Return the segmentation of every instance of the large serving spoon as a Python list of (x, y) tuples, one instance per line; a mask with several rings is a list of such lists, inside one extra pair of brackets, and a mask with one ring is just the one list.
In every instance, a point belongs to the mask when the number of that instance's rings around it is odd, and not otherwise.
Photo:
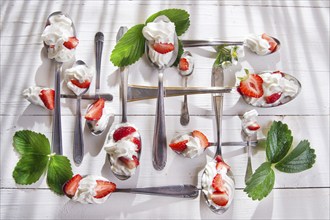
[[(161, 170), (165, 167), (167, 158), (167, 144), (166, 135), (165, 120), (164, 97), (164, 90), (163, 81), (164, 73), (165, 69), (173, 65), (177, 57), (178, 53), (178, 41), (177, 36), (174, 30), (174, 49), (172, 52), (172, 56), (170, 60), (167, 64), (160, 65), (152, 61), (152, 60), (149, 56), (149, 46), (147, 41), (146, 46), (146, 54), (150, 62), (157, 68), (158, 72), (158, 82), (157, 103), (155, 121), (155, 128), (153, 142), (153, 165), (156, 170)], [(167, 17), (162, 15), (158, 17), (153, 21), (157, 22), (161, 21), (167, 22), (171, 22)]]

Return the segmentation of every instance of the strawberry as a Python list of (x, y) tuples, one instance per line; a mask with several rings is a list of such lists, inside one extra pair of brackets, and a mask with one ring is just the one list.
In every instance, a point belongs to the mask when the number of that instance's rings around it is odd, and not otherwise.
[(118, 159), (122, 162), (130, 169), (136, 168), (139, 164), (139, 161), (137, 157), (135, 156), (133, 156), (132, 159), (130, 159), (126, 157), (121, 157)]
[(262, 89), (263, 80), (259, 75), (255, 74), (250, 74), (246, 68), (245, 70), (247, 75), (244, 77), (240, 78), (241, 81), (239, 87), (240, 92), (244, 95), (250, 97), (259, 98), (263, 96), (263, 87)]
[(136, 150), (134, 151), (139, 152), (141, 148), (141, 139), (136, 137), (132, 137), (134, 138), (131, 138), (131, 142), (133, 142), (136, 146)]
[(216, 175), (213, 179), (212, 183), (212, 187), (213, 187), (215, 191), (225, 192), (224, 183), (221, 175), (220, 174), (216, 174)]
[(153, 46), (154, 50), (159, 53), (161, 54), (165, 54), (174, 50), (174, 45), (171, 43), (155, 43)]
[(87, 114), (85, 115), (85, 119), (88, 120), (98, 120), (100, 119), (102, 115), (105, 102), (105, 99), (101, 98), (92, 104), (92, 105), (88, 110)]
[(82, 83), (79, 82), (79, 80), (73, 79), (71, 81), (72, 85), (73, 84), (80, 88), (89, 88), (91, 82), (88, 80), (86, 80)]
[(282, 94), (280, 91), (279, 93), (275, 93), (269, 96), (266, 96), (265, 99), (266, 103), (269, 104), (276, 102), (281, 96)]
[(55, 91), (52, 89), (44, 89), (40, 91), (39, 96), (47, 109), (51, 110), (55, 109), (54, 108)]
[(222, 192), (216, 191), (211, 195), (211, 199), (216, 205), (221, 206), (226, 206), (228, 202), (229, 198), (228, 194), (226, 192)]
[(99, 199), (104, 197), (108, 195), (110, 193), (115, 191), (116, 189), (116, 184), (113, 183), (109, 181), (100, 180), (96, 180), (97, 184), (94, 190), (95, 190), (96, 194), (94, 197), (95, 198)]
[(185, 141), (182, 141), (174, 143), (169, 144), (169, 145), (172, 149), (172, 150), (180, 152), (184, 151), (187, 147), (186, 142), (187, 144), (188, 140), (183, 140)]
[(179, 69), (183, 71), (187, 71), (189, 68), (189, 63), (186, 58), (180, 58), (179, 65)]
[(282, 76), (283, 77), (284, 77), (284, 73), (278, 70), (271, 73), (274, 74), (281, 74)]
[(209, 145), (208, 139), (207, 138), (203, 133), (197, 130), (195, 130), (192, 132), (192, 136), (195, 137), (199, 138), (201, 145), (203, 148), (207, 148)]
[(215, 159), (217, 162), (216, 166), (216, 170), (218, 170), (218, 171), (222, 169), (224, 167), (228, 170), (230, 170), (230, 166), (225, 163), (220, 155), (218, 155)]
[(73, 49), (79, 44), (79, 40), (75, 37), (69, 37), (69, 40), (63, 43), (64, 46), (69, 49)]
[(266, 34), (264, 32), (261, 37), (266, 40), (267, 40), (270, 46), (269, 50), (272, 52), (274, 52), (276, 50), (277, 44), (275, 40)]
[(113, 135), (113, 138), (116, 142), (129, 135), (135, 132), (137, 130), (133, 127), (129, 126), (123, 126), (125, 127), (121, 127), (117, 129), (116, 129)]
[(74, 176), (63, 185), (63, 192), (70, 198), (72, 198), (75, 194), (79, 186), (79, 182), (81, 181), (82, 177), (81, 175), (77, 174)]
[(260, 127), (260, 125), (258, 123), (254, 122), (254, 123), (248, 126), (247, 128), (252, 131), (255, 131), (259, 129)]

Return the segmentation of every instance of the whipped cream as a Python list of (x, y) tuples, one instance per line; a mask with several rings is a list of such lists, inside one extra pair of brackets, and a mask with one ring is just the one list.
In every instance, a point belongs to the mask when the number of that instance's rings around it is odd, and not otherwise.
[(105, 144), (104, 149), (109, 155), (111, 167), (110, 167), (113, 172), (118, 175), (122, 175), (129, 176), (133, 175), (135, 173), (136, 167), (131, 169), (126, 166), (120, 159), (120, 157), (125, 157), (130, 159), (131, 161), (133, 158), (133, 156), (135, 156), (139, 159), (138, 152), (136, 152), (136, 144), (129, 140), (133, 137), (140, 138), (140, 136), (138, 132), (137, 131), (132, 134), (127, 136), (116, 142), (113, 138), (113, 135), (116, 130), (121, 127), (125, 127), (129, 126), (133, 127), (137, 130), (135, 126), (129, 123), (122, 123), (117, 125), (113, 131), (111, 131), (106, 139), (106, 143)]
[(54, 59), (59, 62), (68, 62), (74, 57), (75, 49), (69, 49), (64, 46), (64, 42), (68, 41), (70, 37), (74, 36), (71, 19), (64, 15), (58, 14), (59, 15), (54, 15), (49, 18), (49, 25), (46, 26), (43, 32), (41, 37), (45, 44), (49, 46), (48, 51), (48, 59)]
[(99, 204), (103, 203), (107, 200), (111, 193), (106, 196), (102, 198), (94, 198), (95, 194), (96, 196), (95, 188), (97, 185), (97, 180), (110, 181), (100, 176), (90, 175), (86, 175), (88, 176), (84, 177), (80, 180), (78, 188), (72, 200), (85, 204), (94, 203)]
[(36, 105), (40, 106), (46, 109), (48, 109), (47, 108), (43, 102), (40, 97), (40, 94), (42, 90), (49, 90), (49, 88), (34, 86), (32, 86), (24, 90), (23, 91), (22, 93), (23, 97), (33, 104)]
[(205, 148), (202, 147), (200, 140), (198, 137), (194, 137), (190, 134), (185, 134), (175, 137), (171, 142), (171, 143), (175, 143), (187, 140), (189, 141), (186, 144), (187, 148), (184, 151), (180, 152), (184, 157), (193, 158), (200, 155), (204, 152)]
[(109, 120), (110, 117), (114, 115), (114, 112), (111, 106), (110, 102), (108, 102), (106, 101), (102, 110), (102, 115), (100, 119), (99, 120), (89, 121), (88, 124), (89, 122), (92, 126), (92, 131), (96, 133), (101, 132), (103, 132), (106, 128), (108, 124)]
[[(266, 72), (258, 75), (263, 79), (263, 85), (262, 83), (263, 91), (264, 93), (262, 97), (258, 98), (249, 97), (245, 96), (245, 99), (251, 104), (255, 106), (261, 106), (265, 107), (276, 106), (284, 99), (288, 97), (294, 97), (297, 93), (299, 89), (299, 85), (297, 85), (295, 81), (286, 79), (281, 73), (279, 73)], [(266, 103), (266, 101), (265, 97), (266, 97), (271, 95), (275, 93), (281, 93), (281, 97), (276, 101), (273, 103)]]
[(174, 23), (170, 22), (166, 22), (162, 20), (160, 20), (156, 22), (150, 22), (143, 28), (142, 32), (145, 38), (148, 40), (149, 54), (148, 54), (151, 61), (155, 64), (159, 66), (165, 66), (168, 64), (172, 57), (173, 53), (173, 51), (164, 54), (158, 53), (158, 52), (154, 50), (153, 45), (156, 43), (172, 43), (174, 46), (174, 39), (175, 27)]
[(252, 125), (257, 124), (257, 120), (258, 112), (254, 109), (249, 111), (245, 113), (244, 113), (243, 117), (242, 122), (243, 131), (249, 136), (255, 133), (257, 131), (253, 130), (250, 130), (248, 127)]
[(194, 66), (194, 60), (192, 56), (187, 54), (183, 54), (181, 58), (181, 59), (183, 58), (187, 60), (188, 64), (188, 69), (186, 70), (181, 70), (179, 66), (178, 67), (181, 75), (186, 76), (191, 74), (193, 70)]
[(94, 74), (93, 70), (85, 65), (76, 65), (73, 67), (65, 70), (64, 75), (64, 80), (67, 84), (68, 88), (72, 90), (76, 95), (79, 95), (87, 89), (85, 88), (80, 88), (72, 83), (71, 80), (77, 80), (81, 83), (85, 82), (87, 79), (87, 81), (91, 81)]
[[(225, 207), (223, 208), (229, 207), (232, 201), (233, 201), (235, 189), (233, 180), (227, 175), (228, 169), (224, 166), (219, 170), (216, 169), (217, 162), (213, 160), (206, 165), (204, 173), (202, 177), (202, 188), (203, 192), (206, 196), (209, 203), (210, 204), (215, 207)], [(225, 190), (229, 197), (228, 202), (225, 206), (220, 206), (214, 203), (211, 198), (212, 194), (216, 191), (212, 186), (213, 181), (214, 177), (218, 174), (220, 174), (224, 183), (224, 186)]]
[(259, 55), (265, 55), (270, 53), (272, 52), (268, 49), (271, 47), (268, 41), (264, 39), (263, 40), (261, 33), (260, 35), (254, 34), (249, 34), (244, 41), (244, 45), (246, 46), (252, 51), (258, 54)]

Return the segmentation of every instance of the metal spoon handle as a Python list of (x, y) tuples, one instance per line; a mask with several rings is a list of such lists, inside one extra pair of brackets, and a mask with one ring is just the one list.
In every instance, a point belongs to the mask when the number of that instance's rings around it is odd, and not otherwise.
[[(102, 98), (106, 100), (107, 101), (111, 101), (113, 100), (113, 96), (111, 94), (107, 93), (101, 93), (103, 94), (98, 93), (100, 94), (90, 95), (83, 95), (82, 94), (81, 99), (88, 100), (96, 100), (100, 98)], [(77, 99), (77, 96), (72, 94), (61, 94), (61, 98), (66, 98)]]
[(158, 93), (156, 115), (155, 126), (155, 130), (153, 144), (153, 165), (156, 170), (161, 170), (165, 167), (167, 158), (167, 143), (166, 139), (165, 120), (164, 99), (163, 73), (163, 69), (162, 68), (159, 72), (158, 77), (159, 75), (159, 79), (158, 88), (159, 86)]
[(95, 36), (95, 49), (96, 67), (96, 80), (95, 93), (97, 94), (99, 93), (100, 85), (100, 77), (102, 54), (103, 48), (104, 36), (102, 32), (97, 32)]
[(82, 131), (81, 113), (80, 106), (80, 100), (81, 102), (80, 96), (77, 100), (76, 105), (76, 117), (74, 133), (73, 150), (73, 154), (74, 162), (77, 164), (81, 164), (81, 163), (83, 159), (84, 149), (84, 145)]
[[(181, 125), (186, 125), (188, 124), (190, 120), (188, 106), (187, 99), (187, 95), (184, 95), (184, 100), (181, 112), (180, 121)], [(187, 77), (185, 77), (185, 89), (187, 86)]]
[(120, 70), (121, 84), (120, 88), (121, 92), (122, 104), (122, 123), (126, 123), (127, 121), (127, 93), (128, 81), (127, 83), (128, 77), (128, 68), (130, 67), (121, 67)]
[(61, 122), (61, 114), (60, 95), (60, 83), (61, 79), (60, 78), (62, 66), (62, 63), (56, 62), (55, 79), (55, 102), (53, 120), (53, 127), (52, 146), (53, 152), (59, 155), (63, 155), (62, 148), (62, 141)]
[(249, 180), (253, 173), (252, 164), (252, 150), (253, 142), (259, 141), (257, 139), (257, 132), (254, 132), (253, 134), (247, 137), (248, 138), (247, 143), (247, 155), (248, 157), (247, 162), (247, 166), (245, 176), (245, 184)]
[(186, 198), (194, 198), (198, 197), (199, 191), (196, 186), (190, 185), (173, 185), (171, 186), (156, 187), (138, 188), (117, 189), (116, 190), (115, 192), (133, 193), (142, 194), (152, 195), (165, 196), (173, 197)]
[(217, 46), (225, 44), (229, 46), (230, 45), (242, 45), (245, 43), (242, 41), (234, 41), (216, 40), (183, 40), (181, 41), (184, 47), (192, 47), (209, 46)]

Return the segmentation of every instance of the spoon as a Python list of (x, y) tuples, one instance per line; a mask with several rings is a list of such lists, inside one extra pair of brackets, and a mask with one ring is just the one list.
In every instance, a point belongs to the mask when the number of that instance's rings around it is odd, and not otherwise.
[[(109, 93), (99, 93), (101, 94), (93, 95), (84, 95), (80, 98), (86, 100), (99, 100), (97, 99), (102, 98), (106, 100), (107, 101), (111, 101), (113, 100), (113, 96)], [(61, 98), (67, 98), (76, 99), (77, 97), (76, 95), (72, 94), (61, 94)]]
[[(213, 95), (213, 103), (215, 111), (216, 125), (217, 131), (216, 129), (217, 146), (215, 155), (213, 160), (208, 163), (202, 175), (202, 191), (205, 199), (208, 206), (214, 213), (221, 214), (225, 212), (229, 207), (232, 201), (234, 192), (235, 191), (233, 174), (230, 169), (227, 172), (227, 174), (224, 178), (221, 173), (223, 180), (225, 186), (227, 184), (229, 192), (228, 197), (228, 203), (224, 206), (220, 206), (214, 205), (212, 201), (210, 201), (210, 195), (208, 194), (209, 188), (211, 183), (207, 180), (210, 178), (215, 178), (212, 176), (208, 176), (210, 175), (208, 167), (213, 164), (217, 164), (217, 159), (219, 155), (222, 160), (222, 152), (221, 148), (222, 144), (221, 133), (222, 125), (223, 103), (223, 94), (219, 94), (217, 95)], [(224, 82), (223, 68), (214, 66), (212, 73), (212, 86), (223, 86)]]
[[(155, 129), (153, 141), (153, 165), (156, 170), (161, 170), (165, 167), (167, 158), (167, 145), (166, 136), (165, 121), (164, 98), (164, 93), (163, 78), (165, 69), (171, 66), (175, 61), (177, 57), (178, 53), (178, 41), (177, 36), (174, 30), (174, 49), (172, 52), (172, 56), (168, 63), (163, 65), (159, 65), (150, 58), (149, 49), (150, 51), (148, 43), (146, 45), (146, 53), (149, 60), (158, 70), (158, 82), (157, 103), (155, 123)], [(167, 22), (171, 21), (165, 16), (159, 16), (153, 21), (156, 22), (162, 21)]]
[[(194, 68), (194, 64), (193, 60), (192, 55), (189, 51), (185, 51), (182, 56), (180, 60), (183, 58), (187, 60), (188, 64), (188, 69), (186, 70), (182, 70), (179, 64), (179, 72), (182, 77), (184, 77), (184, 85), (185, 89), (187, 87), (187, 83), (188, 77), (189, 76), (193, 73)], [(185, 126), (186, 124), (187, 126), (190, 120), (188, 108), (187, 99), (187, 95), (184, 95), (184, 100), (181, 112), (180, 121), (181, 125)]]

